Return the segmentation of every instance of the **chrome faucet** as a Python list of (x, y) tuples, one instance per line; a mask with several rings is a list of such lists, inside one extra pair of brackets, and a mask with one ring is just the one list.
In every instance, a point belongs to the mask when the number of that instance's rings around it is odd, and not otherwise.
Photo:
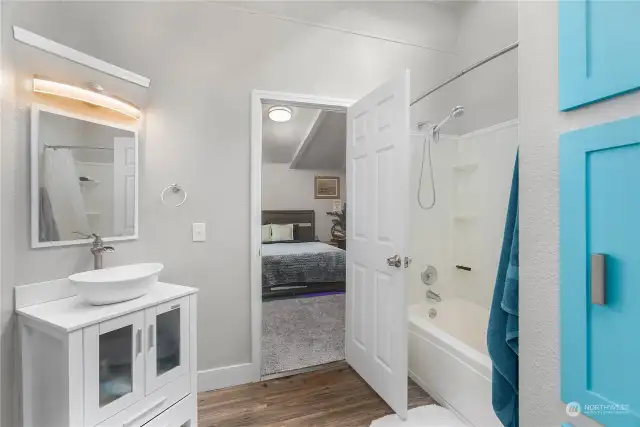
[(83, 233), (77, 232), (73, 232), (87, 239), (93, 238), (93, 244), (90, 250), (94, 258), (94, 270), (101, 269), (103, 268), (103, 252), (114, 252), (115, 248), (111, 246), (105, 246), (103, 241), (100, 235), (96, 233), (92, 233), (88, 235)]
[(436, 293), (431, 290), (427, 290), (426, 295), (427, 298), (436, 302), (441, 302), (442, 299), (441, 299), (440, 295)]

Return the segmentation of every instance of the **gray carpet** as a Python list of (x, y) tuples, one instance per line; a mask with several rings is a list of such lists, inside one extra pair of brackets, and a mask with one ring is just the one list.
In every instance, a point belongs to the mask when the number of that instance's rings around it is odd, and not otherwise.
[(262, 349), (262, 376), (304, 368), (345, 359), (344, 343), (345, 327), (345, 294), (277, 300), (263, 302)]

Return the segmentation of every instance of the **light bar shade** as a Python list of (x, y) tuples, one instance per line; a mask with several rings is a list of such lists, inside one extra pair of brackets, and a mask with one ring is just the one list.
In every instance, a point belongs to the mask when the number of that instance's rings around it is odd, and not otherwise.
[(87, 103), (108, 109), (130, 117), (136, 119), (141, 118), (141, 113), (139, 109), (133, 105), (119, 99), (106, 94), (62, 83), (35, 77), (33, 80), (33, 92), (63, 97)]

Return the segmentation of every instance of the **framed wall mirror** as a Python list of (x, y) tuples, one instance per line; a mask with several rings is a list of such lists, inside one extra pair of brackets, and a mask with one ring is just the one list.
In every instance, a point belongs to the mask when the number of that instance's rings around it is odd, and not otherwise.
[(138, 137), (136, 129), (72, 114), (40, 105), (32, 105), (31, 116), (31, 235), (33, 248), (85, 244), (92, 240), (82, 237), (96, 232), (106, 241), (138, 239)]

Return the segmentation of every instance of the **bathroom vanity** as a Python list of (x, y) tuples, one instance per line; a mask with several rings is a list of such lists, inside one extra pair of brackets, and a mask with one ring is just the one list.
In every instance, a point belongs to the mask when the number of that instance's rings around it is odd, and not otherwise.
[(98, 306), (91, 305), (76, 295), (68, 279), (17, 287), (15, 294), (22, 350), (23, 422), (25, 427), (112, 427), (197, 427), (196, 340), (196, 289), (188, 287), (158, 282), (142, 297), (121, 303)]

